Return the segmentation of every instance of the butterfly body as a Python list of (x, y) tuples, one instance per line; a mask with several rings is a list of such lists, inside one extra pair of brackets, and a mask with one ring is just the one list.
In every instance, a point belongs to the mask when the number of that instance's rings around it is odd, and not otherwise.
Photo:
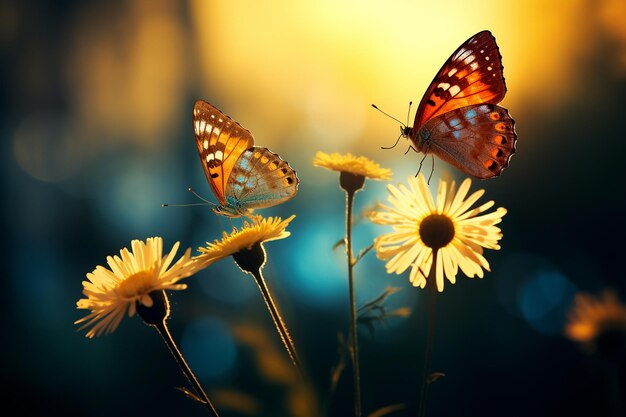
[(514, 122), (506, 109), (497, 105), (505, 97), (506, 87), (502, 71), (501, 56), (493, 35), (488, 31), (482, 31), (471, 37), (454, 52), (436, 75), (419, 104), (413, 127), (401, 126), (401, 134), (410, 140), (415, 150), (426, 154), (431, 153), (462, 171), (477, 178), (484, 179), (496, 177), (508, 166), (510, 158), (515, 152), (517, 137), (514, 128)]
[(219, 201), (218, 205), (213, 209), (215, 213), (229, 217), (249, 216), (254, 209), (270, 207), (288, 200), (296, 195), (299, 181), (295, 172), (288, 163), (267, 148), (253, 146), (254, 142), (252, 134), (247, 130), (207, 102), (199, 100), (194, 104), (193, 120), (194, 132), (201, 161), (210, 186)]

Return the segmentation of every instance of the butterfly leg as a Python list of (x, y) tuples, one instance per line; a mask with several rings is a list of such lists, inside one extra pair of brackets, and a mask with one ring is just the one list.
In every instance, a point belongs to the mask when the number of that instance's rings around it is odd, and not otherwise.
[(404, 155), (408, 154), (411, 149), (417, 153), (421, 153), (411, 144), (407, 149), (404, 154)]
[(415, 177), (417, 177), (421, 171), (423, 163), (427, 155), (426, 152), (421, 160), (419, 164), (418, 170), (415, 175)]
[(431, 167), (431, 171), (428, 178), (427, 184), (430, 185), (430, 181), (434, 172), (434, 167), (435, 163), (434, 156), (435, 155), (431, 154), (432, 163)]
[(392, 149), (396, 147), (400, 139), (400, 138), (404, 135), (400, 134), (394, 144), (395, 145), (393, 145), (389, 147), (385, 147), (381, 146), (381, 149), (387, 150)]

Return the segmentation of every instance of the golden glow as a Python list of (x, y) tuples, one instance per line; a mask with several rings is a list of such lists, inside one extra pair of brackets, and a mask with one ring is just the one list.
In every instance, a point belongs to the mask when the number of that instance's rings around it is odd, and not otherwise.
[(78, 123), (85, 132), (85, 138), (95, 145), (103, 145), (97, 138), (133, 140), (150, 145), (171, 138), (178, 115), (186, 97), (185, 36), (181, 21), (176, 16), (176, 3), (161, 0), (157, 1), (133, 0), (125, 7), (124, 12), (112, 19), (105, 6), (101, 10), (97, 4), (87, 8), (76, 29), (67, 69), (67, 77), (70, 84)]
[(619, 52), (620, 53), (619, 60), (622, 71), (626, 70), (626, 1), (622, 0), (604, 0), (599, 2), (599, 6), (595, 9), (598, 14), (598, 19), (605, 29), (614, 39), (620, 49)]
[[(508, 3), (448, 1), (440, 2), (413, 1), (377, 2), (323, 0), (314, 2), (271, 1), (267, 2), (209, 2), (197, 0), (192, 2), (191, 13), (198, 39), (198, 55), (204, 90), (213, 94), (212, 100), (237, 109), (237, 117), (257, 129), (254, 133), (270, 146), (279, 137), (307, 132), (320, 147), (333, 142), (347, 149), (365, 140), (375, 143), (392, 136), (390, 121), (368, 108), (372, 102), (394, 115), (405, 115), (408, 100), (418, 102), (441, 65), (462, 42), (478, 31), (489, 28), (494, 34), (500, 47), (509, 92), (503, 103), (512, 108), (523, 99), (540, 94), (543, 101), (557, 99), (568, 87), (572, 54), (584, 51), (585, 25), (581, 24), (584, 2), (580, 0), (569, 1)], [(528, 63), (537, 63), (535, 70), (529, 70)]]
[(616, 292), (607, 289), (601, 296), (595, 297), (586, 293), (578, 293), (570, 310), (568, 316), (568, 321), (565, 328), (565, 333), (568, 338), (574, 341), (582, 343), (585, 348), (593, 351), (595, 348), (595, 342), (598, 336), (606, 332), (626, 332), (626, 306), (619, 301)]

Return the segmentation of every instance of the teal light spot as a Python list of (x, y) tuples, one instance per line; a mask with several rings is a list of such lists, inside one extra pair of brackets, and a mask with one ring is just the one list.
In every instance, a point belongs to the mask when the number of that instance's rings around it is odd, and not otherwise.
[(454, 127), (460, 124), (461, 122), (461, 120), (457, 118), (453, 118), (455, 119), (451, 119), (449, 123), (450, 127)]
[(244, 183), (246, 180), (246, 176), (242, 174), (241, 174), (237, 176), (237, 182), (242, 183)]
[(212, 380), (218, 380), (231, 372), (237, 359), (237, 347), (233, 336), (228, 326), (220, 320), (212, 317), (204, 317), (193, 321), (184, 329), (181, 343), (183, 352), (192, 369), (201, 377)]
[(573, 284), (564, 275), (557, 271), (546, 270), (536, 271), (536, 274), (526, 281), (519, 294), (518, 299), (518, 307), (525, 320), (535, 329), (543, 333), (550, 334), (557, 334), (562, 331), (567, 309), (571, 304), (575, 291)]
[(455, 138), (455, 139), (459, 139), (461, 135), (461, 132), (459, 131), (453, 131), (452, 133)]

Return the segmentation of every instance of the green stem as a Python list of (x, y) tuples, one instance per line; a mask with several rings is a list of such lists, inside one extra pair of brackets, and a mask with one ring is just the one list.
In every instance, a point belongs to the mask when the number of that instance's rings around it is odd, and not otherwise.
[(199, 383), (193, 372), (192, 372), (174, 341), (164, 320), (158, 324), (154, 324), (155, 327), (174, 357), (181, 370), (191, 385), (198, 396), (202, 399), (203, 403), (208, 410), (210, 415), (215, 417), (219, 417), (218, 413), (210, 401), (207, 395)]
[(425, 414), (428, 389), (430, 383), (429, 379), (431, 371), (434, 332), (435, 314), (435, 304), (437, 287), (436, 278), (436, 271), (437, 251), (435, 248), (432, 255), (433, 257), (432, 265), (426, 283), (428, 291), (428, 321), (426, 347), (425, 352), (423, 377), (421, 390), (420, 401), (418, 408), (418, 417), (423, 417)]
[(293, 363), (298, 370), (301, 376), (304, 375), (302, 365), (296, 350), (295, 345), (276, 305), (271, 296), (271, 294), (262, 274), (261, 267), (251, 272), (257, 283), (273, 320), (278, 332), (285, 347)]
[(346, 248), (348, 267), (349, 291), (351, 314), (351, 348), (352, 354), (355, 410), (355, 417), (362, 417), (361, 406), (360, 377), (357, 326), (357, 313), (355, 297), (353, 272), (354, 262), (352, 251), (352, 238), (351, 234), (352, 224), (352, 214), (354, 195), (355, 191), (346, 191)]

